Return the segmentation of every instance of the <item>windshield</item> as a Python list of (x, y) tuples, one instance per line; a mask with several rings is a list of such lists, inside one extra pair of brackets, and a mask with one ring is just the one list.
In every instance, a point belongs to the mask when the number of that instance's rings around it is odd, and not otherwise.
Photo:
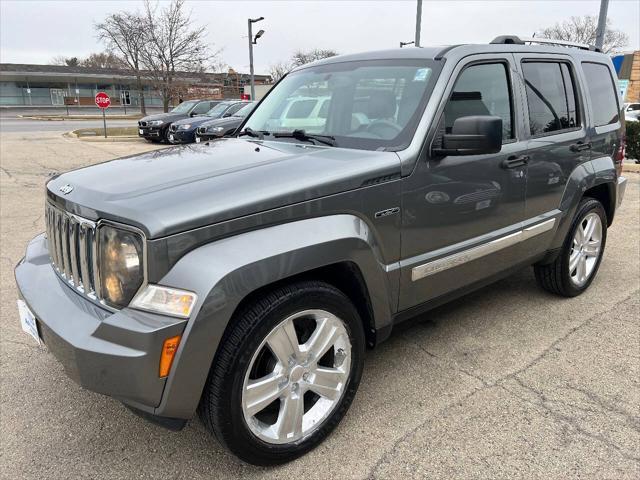
[(255, 103), (251, 103), (247, 105), (246, 105), (239, 110), (234, 114), (233, 113), (233, 117), (239, 117), (243, 118), (247, 116), (255, 107)]
[(306, 68), (292, 73), (283, 79), (268, 95), (254, 111), (244, 126), (256, 131), (275, 133), (290, 133), (296, 130), (303, 130), (307, 134), (334, 136), (336, 145), (342, 147), (374, 150), (379, 149), (393, 150), (404, 148), (409, 144), (434, 82), (433, 73), (439, 62), (428, 60), (377, 60), (372, 61), (344, 62)]
[(176, 107), (171, 111), (172, 113), (185, 114), (189, 112), (198, 102), (196, 101), (185, 101)]
[(231, 104), (227, 103), (219, 103), (210, 110), (209, 111), (205, 113), (205, 116), (216, 118), (217, 118), (221, 117), (228, 108), (229, 108)]

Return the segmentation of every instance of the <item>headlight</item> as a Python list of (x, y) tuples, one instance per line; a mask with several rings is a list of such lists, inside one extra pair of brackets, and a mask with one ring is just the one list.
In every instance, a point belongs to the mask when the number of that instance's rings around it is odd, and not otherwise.
[(211, 132), (218, 133), (222, 132), (224, 129), (224, 127), (218, 126), (214, 127), (208, 127), (207, 131)]
[(113, 227), (104, 224), (98, 228), (98, 267), (102, 296), (106, 303), (119, 308), (127, 306), (141, 286), (144, 280), (143, 239), (141, 235), (134, 232)]
[(153, 120), (148, 122), (148, 125), (153, 126), (159, 126), (163, 124), (165, 122), (162, 120)]
[(182, 124), (178, 126), (179, 131), (180, 130), (187, 130), (191, 128), (191, 124)]
[(147, 285), (131, 302), (130, 307), (162, 314), (186, 318), (190, 316), (197, 297), (195, 293), (191, 292), (158, 285)]

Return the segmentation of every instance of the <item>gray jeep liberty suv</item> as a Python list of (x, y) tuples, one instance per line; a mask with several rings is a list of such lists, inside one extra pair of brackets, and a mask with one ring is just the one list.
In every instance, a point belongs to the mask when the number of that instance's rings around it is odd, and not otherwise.
[(532, 264), (540, 286), (563, 297), (581, 295), (595, 278), (605, 247), (607, 230), (622, 199), (626, 182), (620, 174), (624, 152), (623, 123), (612, 64), (607, 56), (585, 46), (527, 44), (517, 37), (499, 37), (490, 44), (401, 49), (335, 57), (300, 67), (283, 78), (246, 119), (235, 138), (151, 152), (86, 167), (54, 177), (46, 185), (46, 232), (32, 239), (15, 271), (22, 325), (60, 360), (69, 376), (85, 388), (114, 397), (147, 419), (178, 430), (196, 412), (223, 445), (247, 462), (264, 465), (290, 461), (319, 444), (341, 420), (354, 397), (362, 373), (365, 349), (387, 338), (395, 324)]

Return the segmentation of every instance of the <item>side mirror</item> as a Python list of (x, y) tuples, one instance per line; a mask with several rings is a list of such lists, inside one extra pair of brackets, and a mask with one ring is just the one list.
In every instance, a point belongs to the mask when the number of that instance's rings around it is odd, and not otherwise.
[(455, 120), (450, 134), (443, 134), (442, 148), (432, 150), (433, 155), (452, 155), (456, 156), (465, 155), (475, 155), (497, 153), (501, 151), (503, 137), (502, 124), (502, 118), (495, 116), (465, 116)]

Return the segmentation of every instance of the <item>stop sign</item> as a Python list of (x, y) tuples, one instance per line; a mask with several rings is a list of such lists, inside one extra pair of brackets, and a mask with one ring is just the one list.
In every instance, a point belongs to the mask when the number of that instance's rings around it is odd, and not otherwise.
[(108, 108), (111, 104), (111, 101), (109, 96), (104, 92), (98, 92), (95, 96), (95, 103), (100, 109), (104, 109)]

